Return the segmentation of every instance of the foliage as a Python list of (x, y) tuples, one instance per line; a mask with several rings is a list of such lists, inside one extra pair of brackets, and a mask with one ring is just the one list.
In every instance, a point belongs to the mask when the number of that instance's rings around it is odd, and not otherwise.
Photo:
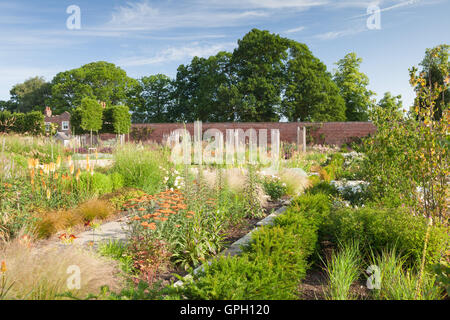
[(267, 176), (262, 179), (262, 185), (264, 190), (267, 195), (269, 195), (272, 201), (276, 201), (278, 200), (287, 193), (287, 188), (286, 184), (281, 181), (279, 177), (275, 176), (269, 177)]
[[(427, 223), (423, 217), (410, 215), (404, 210), (398, 209), (376, 208), (365, 208), (357, 209), (344, 208), (330, 211), (328, 215), (321, 217), (322, 224), (319, 231), (321, 241), (330, 241), (334, 243), (358, 240), (364, 248), (370, 247), (376, 252), (381, 252), (383, 249), (395, 247), (404, 255), (408, 256), (411, 263), (417, 263), (421, 258), (424, 245), (425, 235), (427, 228)], [(431, 229), (426, 258), (427, 266), (437, 262), (448, 246), (447, 231), (445, 227), (435, 226)]]
[(94, 99), (86, 97), (81, 100), (80, 110), (81, 108), (81, 128), (90, 132), (94, 131), (98, 132), (102, 128), (103, 120), (103, 110), (101, 105)]
[(111, 63), (100, 61), (87, 64), (79, 68), (58, 73), (53, 79), (51, 85), (51, 97), (48, 102), (57, 114), (66, 111), (70, 112), (80, 105), (83, 98), (89, 97), (97, 101), (101, 101), (105, 102), (107, 106), (126, 103), (127, 99), (127, 94), (136, 83), (136, 80), (128, 77), (125, 71)]
[(129, 112), (129, 108), (124, 105), (117, 105), (111, 106), (105, 108), (103, 112), (103, 123), (102, 132), (107, 133), (124, 134), (129, 133), (131, 125), (131, 116)]
[(260, 192), (259, 179), (257, 174), (256, 169), (253, 165), (249, 165), (247, 170), (247, 174), (245, 186), (244, 191), (244, 198), (246, 202), (246, 206), (245, 210), (248, 217), (261, 217), (263, 213), (262, 207), (259, 194)]
[(132, 119), (134, 123), (152, 123), (169, 122), (174, 117), (170, 114), (174, 99), (174, 81), (165, 75), (160, 74), (140, 78), (137, 84), (130, 93), (130, 100), (133, 112)]
[(326, 262), (326, 270), (329, 280), (326, 295), (327, 299), (334, 300), (349, 300), (357, 298), (350, 290), (351, 286), (359, 278), (361, 270), (361, 264), (362, 264), (358, 242), (350, 242), (340, 246), (339, 252), (333, 252), (331, 259)]
[(334, 75), (334, 80), (338, 87), (341, 95), (345, 101), (345, 112), (347, 121), (368, 121), (368, 111), (373, 102), (372, 102), (371, 97), (375, 94), (367, 88), (369, 81), (368, 77), (363, 73), (359, 71), (360, 64), (362, 63), (362, 59), (357, 57), (355, 52), (347, 54), (347, 55), (336, 63), (338, 68)]
[(241, 256), (227, 257), (221, 257), (212, 261), (209, 265), (204, 265), (202, 270), (193, 276), (192, 280), (184, 280), (182, 288), (174, 288), (175, 292), (185, 298), (192, 299), (231, 299), (235, 300), (254, 299), (295, 299), (297, 295), (298, 282), (303, 278), (308, 267), (307, 260), (314, 250), (317, 239), (317, 233), (314, 222), (300, 214), (292, 212), (277, 218), (274, 226), (264, 227), (257, 231), (252, 236), (253, 241), (250, 246), (246, 248)]
[(167, 156), (159, 146), (149, 146), (127, 144), (118, 148), (117, 148), (114, 154), (115, 161), (111, 172), (118, 172), (124, 177), (124, 186), (129, 187), (139, 188), (149, 193), (155, 193), (161, 190), (162, 186), (163, 173), (160, 166), (168, 162)]
[(339, 93), (339, 89), (333, 81), (330, 74), (323, 63), (313, 55), (306, 45), (293, 41), (289, 41), (289, 49), (290, 58), (286, 64), (286, 87), (282, 104), (282, 114), (291, 121), (309, 121), (313, 122), (334, 121), (345, 121), (345, 104), (343, 99)]
[(377, 266), (380, 271), (380, 282), (381, 288), (373, 290), (374, 297), (378, 299), (397, 300), (438, 300), (442, 299), (442, 291), (439, 287), (435, 285), (436, 281), (436, 277), (430, 273), (425, 273), (423, 280), (424, 284), (417, 296), (417, 289), (419, 281), (419, 276), (417, 272), (414, 268), (407, 266), (405, 257), (401, 257), (396, 250), (393, 248), (389, 250), (384, 250), (377, 256), (372, 258), (372, 264)]
[(45, 130), (44, 120), (44, 116), (41, 112), (37, 111), (30, 112), (26, 113), (11, 113), (8, 111), (0, 111), (0, 132), (13, 132), (22, 134), (39, 135), (43, 134)]
[[(28, 79), (22, 83), (14, 85), (10, 91), (11, 99), (11, 106), (8, 110), (10, 111), (26, 113), (33, 111), (38, 111), (42, 113), (46, 104), (46, 100), (50, 96), (51, 90), (50, 84), (45, 81), (43, 77), (34, 77)], [(10, 108), (13, 106), (15, 108)]]
[[(450, 87), (448, 87), (450, 63), (449, 59), (450, 45), (446, 44), (442, 44), (426, 50), (425, 55), (420, 64), (421, 68), (420, 72), (421, 78), (425, 79), (425, 83), (421, 82), (412, 83), (417, 95), (414, 106), (414, 109), (419, 107), (420, 111), (417, 117), (421, 118), (424, 113), (430, 112), (428, 109), (432, 108), (431, 117), (435, 120), (440, 120), (444, 115), (446, 109), (447, 111), (450, 101)], [(420, 92), (423, 91), (423, 87), (438, 87), (440, 86), (444, 88), (437, 94), (433, 94), (433, 96), (421, 95)], [(433, 99), (432, 103), (429, 102)]]

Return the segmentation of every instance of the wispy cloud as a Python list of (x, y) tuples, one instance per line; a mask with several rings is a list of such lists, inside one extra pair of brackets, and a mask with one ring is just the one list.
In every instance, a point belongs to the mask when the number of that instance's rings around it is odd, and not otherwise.
[(156, 54), (148, 56), (142, 55), (140, 56), (130, 57), (116, 61), (117, 64), (124, 67), (131, 67), (149, 65), (165, 63), (175, 61), (180, 61), (192, 58), (196, 56), (201, 57), (208, 57), (216, 54), (220, 51), (232, 49), (237, 44), (233, 43), (222, 43), (210, 45), (206, 44), (193, 43), (192, 45), (177, 47), (170, 47), (163, 50)]
[(331, 40), (342, 37), (347, 36), (355, 35), (363, 32), (369, 30), (366, 28), (360, 27), (362, 28), (352, 28), (344, 30), (336, 31), (332, 31), (316, 35), (313, 37), (321, 40)]
[(196, 28), (205, 28), (231, 26), (237, 25), (242, 22), (247, 23), (253, 19), (267, 17), (270, 13), (263, 11), (254, 10), (232, 11), (228, 11), (205, 9), (205, 7), (190, 7), (185, 5), (182, 7), (154, 7), (148, 1), (129, 3), (125, 6), (116, 7), (109, 22), (102, 27), (107, 30), (146, 31), (169, 29)]
[(286, 33), (287, 33), (287, 34), (300, 32), (306, 29), (306, 27), (302, 26), (299, 27), (290, 29), (289, 29), (283, 32)]

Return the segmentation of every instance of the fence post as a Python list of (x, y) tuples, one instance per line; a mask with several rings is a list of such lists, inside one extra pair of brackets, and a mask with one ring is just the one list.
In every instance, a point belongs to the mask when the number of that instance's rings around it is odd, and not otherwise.
[(302, 142), (304, 143), (302, 143), (303, 145), (303, 152), (306, 153), (306, 126), (303, 126)]

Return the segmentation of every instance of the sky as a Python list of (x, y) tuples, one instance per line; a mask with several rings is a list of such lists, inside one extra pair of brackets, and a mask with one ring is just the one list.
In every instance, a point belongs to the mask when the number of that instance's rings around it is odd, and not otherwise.
[[(420, 64), (426, 49), (445, 43), (450, 44), (450, 0), (342, 0), (338, 1), (318, 0), (190, 0), (181, 1), (145, 0), (132, 1), (106, 0), (52, 0), (30, 1), (21, 0), (9, 1), (0, 0), (0, 100), (8, 100), (10, 87), (31, 77), (42, 76), (49, 82), (59, 72), (75, 68), (94, 61), (106, 61), (114, 63), (124, 69), (129, 76), (137, 78), (159, 73), (175, 77), (178, 65), (189, 63), (194, 56), (208, 57), (222, 50), (231, 51), (237, 46), (237, 41), (253, 28), (269, 31), (308, 45), (314, 55), (326, 64), (330, 73), (335, 70), (337, 61), (350, 52), (355, 52), (363, 60), (360, 70), (370, 78), (369, 89), (375, 92), (378, 100), (388, 91), (395, 95), (401, 94), (405, 109), (412, 104), (415, 95), (409, 84), (408, 68)], [(79, 8), (79, 17), (73, 9)], [(379, 8), (379, 20), (376, 12)]]

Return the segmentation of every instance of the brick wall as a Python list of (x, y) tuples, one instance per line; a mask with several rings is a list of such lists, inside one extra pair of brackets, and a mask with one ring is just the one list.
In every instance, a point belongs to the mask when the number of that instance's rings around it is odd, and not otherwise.
[[(268, 129), (268, 141), (270, 141), (270, 129), (279, 129), (280, 133), (280, 137), (282, 141), (286, 142), (297, 143), (297, 128), (307, 126), (307, 144), (318, 144), (341, 145), (352, 141), (355, 139), (364, 137), (375, 132), (376, 128), (371, 122), (338, 122), (316, 123), (299, 122), (281, 123), (270, 122), (266, 123), (237, 123), (202, 123), (202, 130), (203, 132), (210, 128), (220, 129), (225, 134), (227, 129), (243, 129), (244, 131), (251, 128), (256, 129)], [(153, 129), (148, 139), (153, 141), (160, 142), (174, 130), (184, 128), (185, 124), (169, 123), (160, 123), (156, 124), (133, 124), (132, 127), (137, 128), (145, 126)], [(193, 136), (194, 130), (194, 123), (186, 124), (186, 128)], [(114, 135), (102, 135), (102, 139), (110, 138)]]

